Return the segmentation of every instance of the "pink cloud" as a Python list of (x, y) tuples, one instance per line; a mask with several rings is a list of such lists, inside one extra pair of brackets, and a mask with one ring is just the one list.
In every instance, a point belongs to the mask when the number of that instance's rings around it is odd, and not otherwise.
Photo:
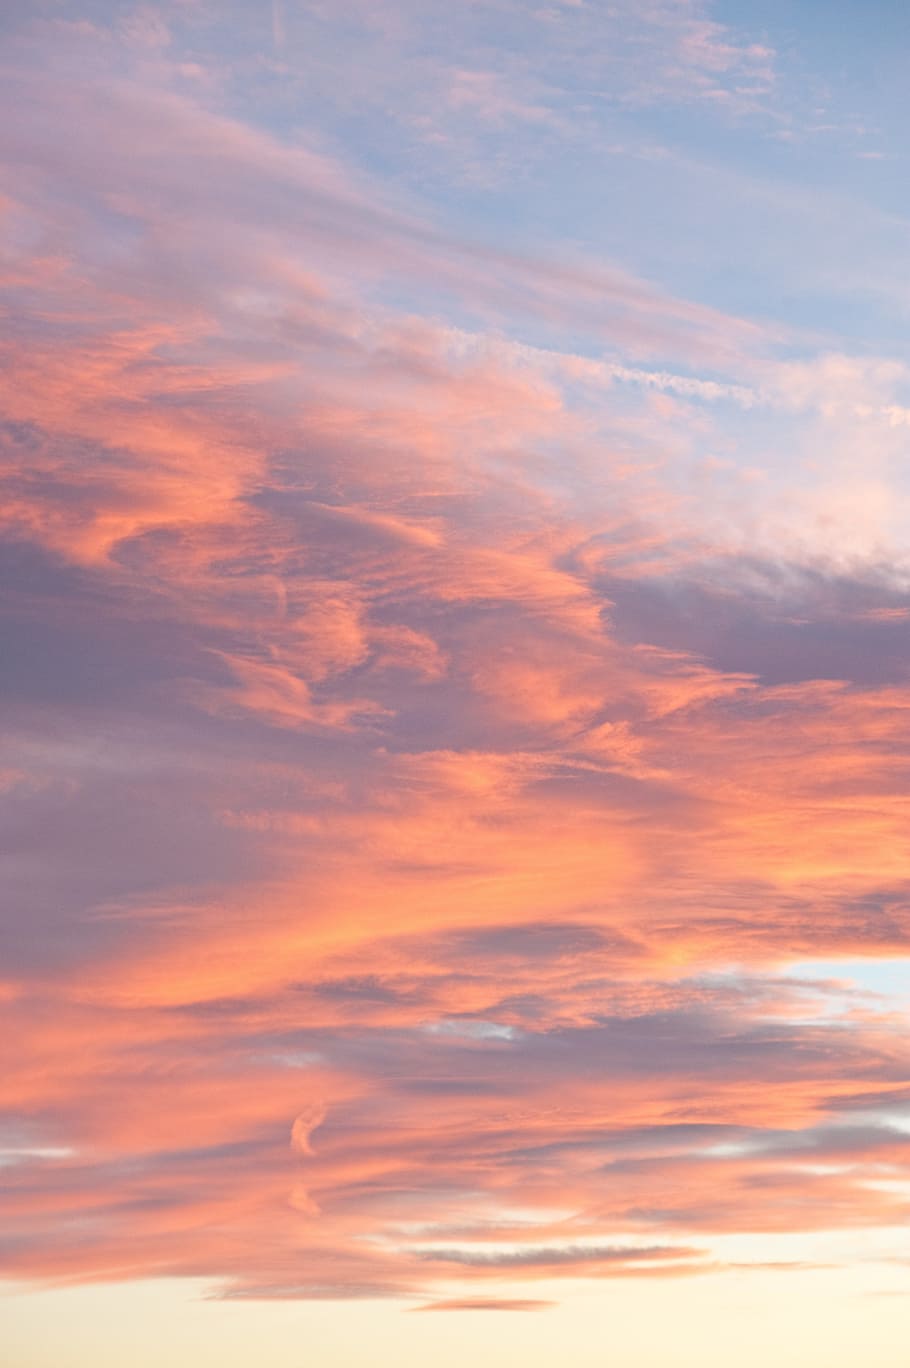
[[(3, 1275), (42, 1282), (197, 1276), (235, 1297), (433, 1297), (428, 1309), (532, 1309), (501, 1285), (554, 1277), (709, 1277), (729, 1266), (710, 1242), (731, 1233), (848, 1229), (905, 1223), (907, 1046), (904, 1020), (842, 986), (792, 983), (779, 970), (794, 958), (902, 955), (910, 927), (903, 587), (882, 574), (836, 575), (817, 561), (780, 574), (756, 552), (746, 558), (666, 470), (712, 424), (699, 405), (753, 400), (724, 367), (766, 377), (775, 331), (669, 295), (618, 269), (468, 243), (319, 150), (280, 140), (185, 92), (166, 63), (172, 25), (144, 11), (127, 26), (138, 64), (115, 76), (109, 35), (68, 32), (46, 56), (24, 41), (1, 142), (11, 174), (5, 273), (3, 555), (9, 575), (9, 748), (0, 793), (14, 842), (0, 999), (10, 1055), (0, 1081), (0, 1150), (9, 1131)], [(768, 60), (689, 8), (661, 6), (642, 20), (671, 34), (684, 92), (722, 93), (725, 79)], [(823, 408), (833, 373), (777, 372), (777, 401)], [(475, 80), (466, 100), (499, 119), (522, 112)], [(601, 363), (575, 351), (578, 335), (627, 359)], [(274, 46), (292, 44), (290, 14), (275, 20)], [(722, 379), (681, 374), (697, 361)], [(681, 372), (632, 366), (652, 356)]]

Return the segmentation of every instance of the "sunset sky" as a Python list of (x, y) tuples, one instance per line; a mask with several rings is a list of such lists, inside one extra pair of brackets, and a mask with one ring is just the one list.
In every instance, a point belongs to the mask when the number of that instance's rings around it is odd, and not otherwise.
[(0, 1358), (5, 1368), (428, 1368), (906, 1368), (910, 1281), (910, 8), (893, 0), (163, 0), (24, 0), (4, 6), (0, 34), (0, 561), (3, 573), (0, 984)]

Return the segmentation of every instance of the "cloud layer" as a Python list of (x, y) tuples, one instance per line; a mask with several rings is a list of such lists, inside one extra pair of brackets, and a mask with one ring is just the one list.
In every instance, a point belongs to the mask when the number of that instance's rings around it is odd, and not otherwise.
[[(276, 130), (244, 109), (205, 17), (191, 7), (65, 20), (38, 15), (11, 38), (0, 146), (4, 168), (2, 451), (4, 901), (0, 993), (7, 1053), (0, 1086), (1, 1273), (43, 1283), (202, 1276), (226, 1298), (403, 1298), (423, 1310), (542, 1309), (536, 1280), (713, 1276), (740, 1265), (724, 1251), (727, 1236), (779, 1236), (783, 1269), (792, 1233), (901, 1227), (908, 1218), (910, 1068), (905, 1011), (850, 977), (804, 972), (805, 961), (901, 959), (909, 936), (907, 563), (896, 536), (908, 503), (902, 468), (910, 374), (901, 359), (853, 355), (800, 325), (702, 303), (581, 250), (557, 253), (474, 233), (318, 139)], [(663, 4), (626, 16), (608, 85), (614, 105), (721, 107), (726, 118), (763, 117), (777, 68), (770, 48), (723, 28), (697, 6)], [(570, 114), (530, 60), (495, 79), (482, 65), (450, 71), (435, 112), (469, 160), (478, 125), (562, 126)], [(385, 21), (349, 6), (356, 60), (413, 42), (421, 19), (403, 4)], [(424, 104), (438, 66), (433, 45), (397, 109), (424, 142), (436, 136)], [(292, 67), (304, 19), (277, 3), (264, 41), (270, 63)], [(562, 6), (539, 18), (559, 34), (553, 80), (580, 61)]]

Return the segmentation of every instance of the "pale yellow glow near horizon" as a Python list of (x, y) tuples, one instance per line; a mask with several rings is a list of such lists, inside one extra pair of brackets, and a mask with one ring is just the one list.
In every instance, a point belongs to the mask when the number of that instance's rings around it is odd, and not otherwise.
[[(533, 1296), (563, 1298), (559, 1304), (542, 1312), (440, 1312), (413, 1314), (398, 1302), (222, 1302), (206, 1299), (204, 1284), (172, 1280), (30, 1292), (6, 1286), (0, 1308), (7, 1345), (4, 1368), (190, 1368), (217, 1363), (220, 1368), (353, 1368), (378, 1363), (403, 1368), (485, 1368), (485, 1364), (545, 1368), (555, 1364), (584, 1368), (774, 1368), (800, 1368), (808, 1363), (850, 1368), (860, 1363), (880, 1368), (906, 1368), (910, 1281), (906, 1269), (872, 1264), (847, 1270), (755, 1271), (664, 1282), (617, 1279), (599, 1284), (534, 1284)], [(498, 1287), (496, 1294), (528, 1297), (528, 1286)]]

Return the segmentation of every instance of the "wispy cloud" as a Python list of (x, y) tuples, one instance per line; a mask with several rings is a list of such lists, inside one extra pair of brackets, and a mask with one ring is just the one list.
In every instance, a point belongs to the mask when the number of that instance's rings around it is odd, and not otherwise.
[[(11, 1053), (0, 1084), (1, 1273), (45, 1284), (186, 1276), (236, 1299), (394, 1299), (418, 1311), (539, 1310), (551, 1301), (510, 1293), (551, 1279), (708, 1277), (746, 1267), (807, 1270), (785, 1242), (800, 1231), (853, 1233), (899, 1227), (908, 1220), (907, 1035), (904, 1009), (847, 981), (787, 972), (794, 962), (905, 956), (910, 930), (905, 439), (910, 400), (906, 359), (858, 343), (852, 353), (803, 319), (660, 284), (578, 244), (538, 250), (444, 202), (422, 203), (382, 160), (342, 154), (350, 80), (317, 136), (257, 93), (280, 65), (323, 90), (349, 40), (354, 73), (393, 51), (355, 112), (369, 120), (425, 38), (427, 56), (394, 112), (427, 140), (437, 126), (566, 135), (565, 91), (629, 111), (695, 105), (738, 119), (765, 108), (778, 80), (771, 45), (723, 26), (698, 4), (478, 6), (456, 17), (429, 6), (241, 6), (236, 34), (196, 7), (172, 6), (79, 23), (35, 17), (5, 58), (2, 438), (5, 740), (0, 799), (7, 841), (0, 1004)], [(740, 1258), (723, 1241), (760, 1234), (781, 1242), (768, 1260)], [(442, 69), (442, 21), (458, 30)]]

